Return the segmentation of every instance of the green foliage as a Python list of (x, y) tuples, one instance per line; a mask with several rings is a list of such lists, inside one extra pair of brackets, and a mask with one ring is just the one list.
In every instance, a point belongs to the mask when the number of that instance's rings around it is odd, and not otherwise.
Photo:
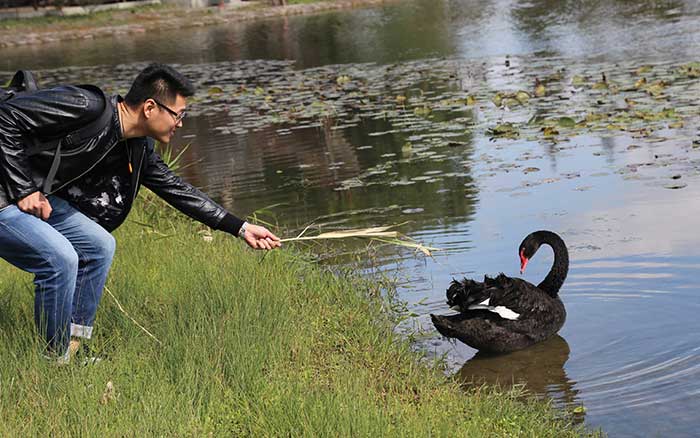
[(191, 162), (186, 166), (182, 166), (182, 157), (189, 148), (191, 144), (186, 145), (176, 154), (171, 144), (166, 144), (156, 143), (156, 149), (166, 165), (173, 171), (176, 173), (185, 168), (196, 163)]
[(517, 393), (482, 388), (464, 393), (437, 370), (421, 363), (409, 343), (394, 332), (395, 322), (385, 310), (388, 306), (379, 285), (358, 279), (351, 273), (330, 273), (305, 261), (302, 255), (286, 248), (265, 255), (249, 250), (231, 236), (216, 233), (207, 240), (200, 235), (201, 226), (190, 221), (151, 216), (138, 204), (132, 218), (139, 223), (151, 221), (149, 228), (130, 221), (117, 232), (118, 252), (107, 286), (128, 313), (164, 343), (159, 345), (130, 320), (106, 294), (100, 307), (92, 348), (107, 359), (90, 367), (75, 362), (61, 368), (40, 357), (40, 341), (33, 336), (31, 278), (6, 264), (0, 264), (0, 344), (0, 421), (7, 436), (271, 436), (522, 436), (555, 437), (577, 436), (579, 431), (557, 416), (546, 404), (522, 397)]
[[(130, 23), (134, 21), (133, 15), (136, 13), (142, 14), (167, 12), (171, 12), (175, 9), (169, 5), (157, 5), (136, 6), (132, 11), (114, 10), (110, 10), (95, 12), (85, 15), (70, 15), (66, 16), (56, 15), (49, 15), (37, 17), (25, 18), (16, 18), (0, 20), (0, 30), (9, 30), (20, 29), (24, 32), (49, 31), (55, 31), (63, 29), (69, 30), (73, 30), (77, 27), (86, 28), (98, 28), (102, 26), (114, 25)], [(81, 0), (81, 5), (86, 6), (96, 3), (92, 0)], [(60, 7), (66, 0), (58, 0), (54, 2), (54, 6)]]

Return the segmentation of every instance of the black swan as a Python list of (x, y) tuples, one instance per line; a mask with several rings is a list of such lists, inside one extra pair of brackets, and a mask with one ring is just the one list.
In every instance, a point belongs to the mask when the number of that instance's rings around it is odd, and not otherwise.
[(550, 271), (543, 281), (537, 286), (519, 278), (511, 278), (501, 273), (495, 278), (485, 277), (483, 283), (465, 279), (461, 282), (453, 281), (447, 291), (447, 304), (460, 314), (444, 316), (431, 314), (432, 321), (438, 331), (444, 336), (458, 339), (473, 348), (483, 351), (495, 353), (506, 353), (522, 349), (549, 338), (558, 332), (566, 318), (566, 311), (557, 293), (567, 277), (569, 262), (568, 252), (564, 242), (558, 235), (550, 231), (536, 231), (527, 236), (520, 245), (519, 252), (522, 274), (529, 261), (544, 243), (552, 247), (554, 254), (554, 262)]

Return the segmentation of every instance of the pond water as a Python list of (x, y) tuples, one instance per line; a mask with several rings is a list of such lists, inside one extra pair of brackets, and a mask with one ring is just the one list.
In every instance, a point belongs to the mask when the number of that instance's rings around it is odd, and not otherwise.
[[(613, 436), (696, 436), (700, 404), (699, 299), (700, 237), (696, 230), (700, 215), (699, 66), (688, 64), (700, 58), (700, 6), (694, 1), (615, 1), (609, 2), (416, 0), (375, 8), (205, 28), (166, 30), (157, 33), (3, 50), (2, 69), (40, 68), (43, 82), (91, 81), (122, 93), (146, 60), (176, 63), (201, 89), (174, 145), (188, 145), (182, 175), (242, 216), (259, 210), (259, 218), (275, 221), (292, 235), (312, 223), (325, 230), (400, 224), (399, 231), (427, 245), (443, 249), (429, 258), (403, 248), (375, 244), (359, 254), (361, 268), (393, 278), (412, 316), (401, 326), (431, 358), (444, 355), (451, 372), (468, 382), (522, 383), (533, 393), (548, 397), (574, 418)], [(430, 325), (429, 313), (447, 313), (444, 293), (451, 279), (501, 273), (518, 276), (517, 246), (525, 235), (540, 228), (558, 232), (568, 244), (572, 264), (561, 294), (569, 315), (559, 337), (511, 355), (490, 357), (441, 338)], [(553, 258), (546, 247), (533, 259), (524, 278), (536, 283), (546, 275)], [(326, 263), (348, 263), (346, 252), (366, 247), (364, 242), (322, 248)], [(545, 87), (543, 96), (536, 96), (536, 80)]]

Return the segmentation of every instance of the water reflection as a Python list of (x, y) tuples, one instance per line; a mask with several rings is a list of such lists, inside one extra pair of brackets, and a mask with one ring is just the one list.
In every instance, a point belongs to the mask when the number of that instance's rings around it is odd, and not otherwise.
[(558, 405), (565, 407), (570, 407), (581, 403), (575, 382), (570, 379), (565, 370), (565, 364), (569, 360), (570, 352), (569, 345), (563, 337), (558, 335), (548, 340), (537, 344), (526, 349), (503, 355), (495, 355), (481, 352), (477, 352), (473, 357), (464, 363), (455, 376), (468, 387), (490, 384), (507, 388), (516, 385), (523, 385), (530, 394), (541, 395), (549, 397)]
[(4, 48), (0, 68), (4, 70), (53, 68), (65, 66), (67, 58), (74, 65), (113, 65), (125, 62), (146, 62), (154, 59), (170, 63), (206, 63), (244, 59), (294, 59), (301, 68), (313, 66), (354, 62), (391, 62), (440, 56), (476, 59), (531, 54), (617, 60), (643, 57), (647, 59), (673, 57), (680, 59), (696, 56), (700, 49), (700, 42), (695, 31), (700, 9), (700, 3), (690, 0), (680, 0), (659, 2), (618, 0), (609, 2), (539, 0), (524, 2), (509, 0), (474, 1), (470, 0), (409, 0), (374, 8), (254, 21), (235, 22), (217, 26), (153, 30), (144, 33), (58, 43)]
[[(461, 221), (473, 214), (478, 191), (466, 168), (450, 160), (421, 159), (404, 148), (408, 135), (369, 136), (374, 130), (387, 128), (386, 122), (369, 120), (342, 130), (334, 130), (330, 127), (296, 129), (279, 134), (274, 127), (265, 127), (249, 133), (238, 135), (221, 132), (214, 128), (233, 121), (225, 114), (193, 118), (178, 134), (177, 144), (192, 142), (183, 159), (190, 164), (183, 171), (183, 177), (205, 189), (226, 206), (244, 214), (262, 205), (281, 204), (276, 210), (288, 226), (300, 226), (321, 216), (340, 211), (353, 212), (373, 207), (397, 206), (390, 217), (378, 217), (382, 224), (403, 222), (407, 219), (417, 220), (423, 217), (442, 217), (449, 223)], [(346, 225), (369, 226), (366, 216), (352, 217), (351, 223)], [(468, 159), (470, 152), (468, 145), (460, 151), (460, 156)], [(351, 190), (343, 189), (348, 184), (359, 184)]]
[(276, 212), (292, 220), (290, 226), (310, 220), (311, 216), (323, 213), (319, 207), (323, 203), (319, 196), (322, 188), (333, 187), (340, 181), (359, 173), (358, 158), (343, 135), (324, 136), (318, 129), (295, 130), (292, 135), (278, 136), (274, 128), (267, 128), (241, 135), (224, 134), (208, 128), (219, 123), (218, 119), (228, 116), (200, 117), (180, 134), (183, 140), (193, 139), (192, 147), (186, 151), (184, 158), (190, 165), (182, 171), (184, 177), (195, 184), (205, 188), (209, 194), (240, 215), (246, 215), (266, 205), (281, 204)]

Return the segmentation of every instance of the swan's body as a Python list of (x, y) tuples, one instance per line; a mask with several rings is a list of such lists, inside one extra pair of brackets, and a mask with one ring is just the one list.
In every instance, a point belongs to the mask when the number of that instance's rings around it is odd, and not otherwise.
[(489, 352), (504, 353), (521, 349), (551, 337), (563, 326), (566, 316), (564, 305), (558, 296), (558, 292), (566, 277), (568, 270), (568, 254), (565, 244), (557, 234), (547, 231), (537, 231), (527, 236), (520, 245), (521, 272), (542, 244), (549, 244), (554, 249), (554, 264), (544, 281), (537, 286), (519, 278), (511, 278), (501, 274), (494, 278), (485, 277), (483, 283), (465, 279), (461, 282), (453, 281), (447, 292), (447, 304), (461, 313), (448, 316), (431, 315), (433, 323), (441, 334), (451, 338), (455, 338), (476, 349)]

